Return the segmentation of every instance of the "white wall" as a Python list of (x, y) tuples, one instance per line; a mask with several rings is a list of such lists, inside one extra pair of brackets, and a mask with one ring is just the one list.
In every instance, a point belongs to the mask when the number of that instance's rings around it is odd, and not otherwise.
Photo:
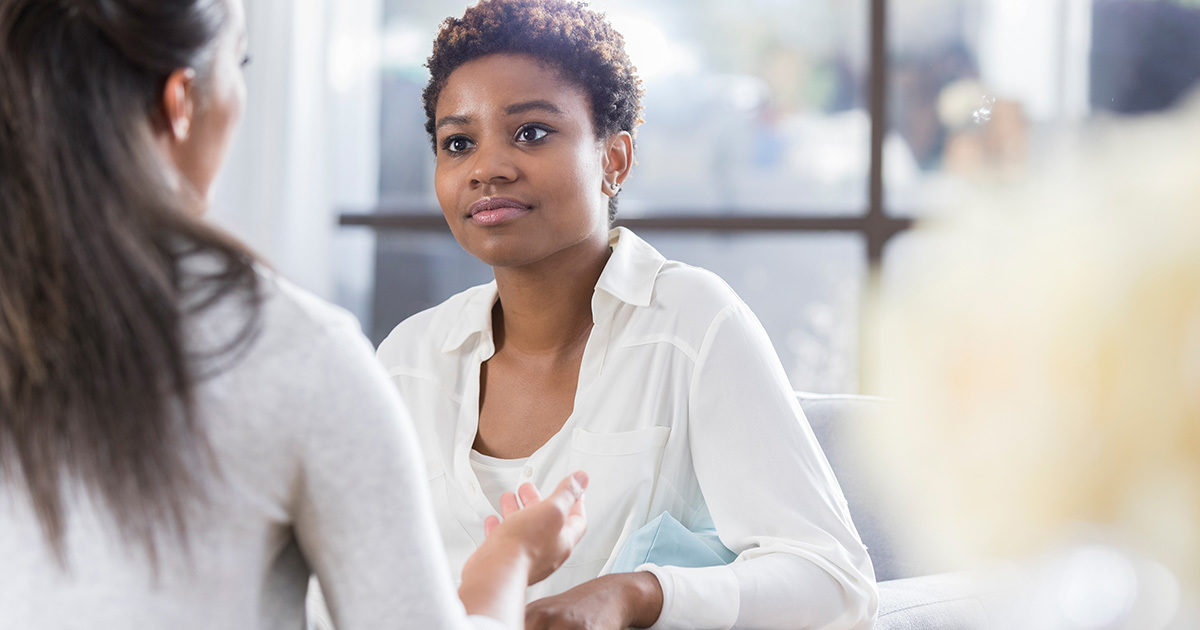
[(246, 70), (248, 93), (246, 115), (216, 186), (211, 219), (237, 234), (287, 278), (320, 296), (346, 306), (362, 318), (366, 314), (372, 280), (373, 237), (363, 232), (339, 230), (336, 224), (338, 210), (345, 207), (369, 208), (378, 201), (379, 113), (378, 33), (382, 22), (382, 0), (246, 0), (246, 14), (251, 64)]

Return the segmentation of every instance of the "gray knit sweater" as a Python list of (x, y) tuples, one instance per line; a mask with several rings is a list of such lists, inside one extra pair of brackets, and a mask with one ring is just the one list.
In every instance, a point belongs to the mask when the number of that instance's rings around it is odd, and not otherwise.
[[(77, 487), (69, 488), (67, 547), (70, 569), (61, 571), (44, 542), (26, 496), (7, 479), (0, 479), (0, 628), (243, 629), (303, 629), (305, 594), (310, 574), (318, 575), (338, 629), (399, 627), (424, 628), (494, 627), (493, 619), (468, 618), (455, 594), (431, 512), (422, 465), (408, 415), (353, 317), (268, 274), (261, 273), (265, 294), (261, 335), (239, 363), (199, 385), (197, 409), (221, 473), (206, 480), (211, 499), (189, 519), (192, 554), (167, 546), (156, 578), (136, 545), (121, 544), (107, 515)], [(243, 315), (230, 299), (188, 325), (190, 341), (223, 338)]]

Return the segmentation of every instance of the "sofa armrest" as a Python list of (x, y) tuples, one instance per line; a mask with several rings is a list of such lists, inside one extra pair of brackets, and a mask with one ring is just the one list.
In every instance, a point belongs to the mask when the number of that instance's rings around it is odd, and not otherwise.
[(953, 572), (879, 582), (880, 603), (875, 630), (982, 630), (990, 627), (987, 607), (978, 575), (970, 572)]

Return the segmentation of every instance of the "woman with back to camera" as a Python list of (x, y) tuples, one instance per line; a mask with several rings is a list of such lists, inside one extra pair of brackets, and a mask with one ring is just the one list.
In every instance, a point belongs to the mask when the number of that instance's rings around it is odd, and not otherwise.
[[(424, 103), (436, 157), (435, 189), (448, 225), (464, 249), (494, 268), (495, 281), (466, 291), (399, 324), (377, 353), (415, 413), (439, 524), (452, 566), (461, 565), (479, 543), (488, 520), (515, 507), (502, 493), (527, 480), (543, 486), (569, 468), (589, 473), (589, 531), (562, 570), (530, 591), (528, 628), (729, 628), (866, 628), (873, 622), (877, 599), (871, 563), (846, 510), (845, 501), (761, 325), (741, 300), (714, 274), (665, 259), (628, 229), (609, 230), (618, 192), (633, 166), (633, 134), (639, 122), (641, 87), (618, 35), (602, 17), (579, 4), (556, 0), (485, 0), (444, 23), (434, 45)], [(689, 568), (649, 565), (618, 571), (623, 545), (665, 513), (694, 533), (712, 529), (737, 558), (732, 564)]]
[(582, 534), (582, 477), (568, 477), (551, 497), (497, 525), (463, 569), (458, 599), (441, 553), (408, 414), (377, 365), (353, 318), (264, 271), (247, 250), (199, 218), (243, 105), (245, 43), (241, 0), (1, 0), (0, 10), (0, 422), (0, 628), (299, 628), (310, 572), (319, 576), (339, 628), (521, 628), (525, 587), (553, 570)]

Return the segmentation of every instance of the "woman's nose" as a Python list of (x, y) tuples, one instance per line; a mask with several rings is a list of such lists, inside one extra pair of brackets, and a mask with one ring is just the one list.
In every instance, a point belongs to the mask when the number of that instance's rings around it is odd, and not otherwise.
[(516, 180), (518, 176), (518, 171), (512, 159), (511, 152), (502, 146), (498, 146), (494, 143), (489, 143), (490, 146), (478, 146), (472, 155), (471, 186), (478, 186), (488, 184), (504, 183)]

